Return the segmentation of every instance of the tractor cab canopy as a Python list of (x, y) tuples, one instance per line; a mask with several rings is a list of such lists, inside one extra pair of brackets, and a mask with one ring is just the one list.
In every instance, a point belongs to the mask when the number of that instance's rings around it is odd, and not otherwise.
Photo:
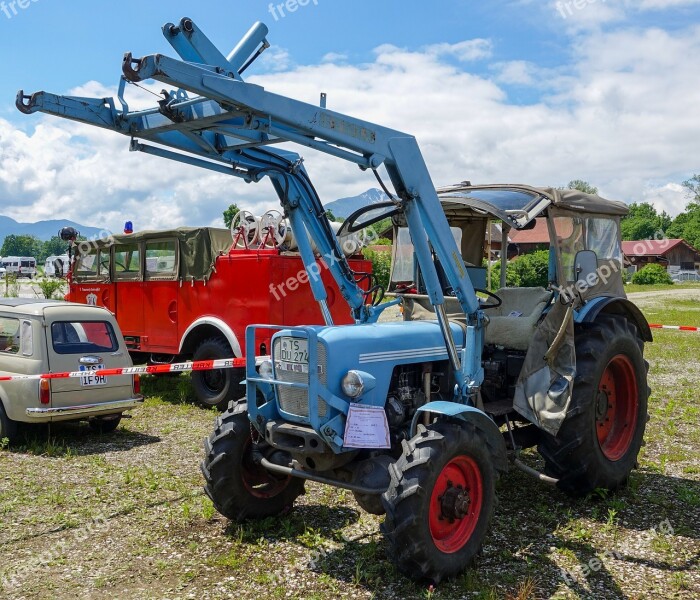
[(115, 235), (91, 241), (80, 241), (75, 244), (76, 257), (73, 278), (76, 283), (97, 282), (160, 280), (207, 281), (214, 270), (216, 257), (228, 252), (232, 243), (231, 232), (226, 229), (201, 227), (197, 228), (179, 228), (168, 230), (141, 231), (133, 234)]
[[(550, 283), (565, 288), (577, 282), (576, 255), (582, 251), (594, 251), (599, 265), (607, 274), (609, 268), (611, 275), (588, 287), (583, 293), (588, 299), (600, 295), (625, 296), (620, 273), (623, 265), (619, 219), (628, 213), (627, 204), (574, 190), (562, 190), (513, 184), (473, 186), (467, 182), (437, 189), (444, 211), (474, 286), (483, 289), (487, 287), (487, 269), (484, 265), (484, 257), (491, 262), (496, 254), (502, 259), (501, 273), (505, 274), (510, 231), (534, 229), (538, 220), (546, 220), (551, 256)], [(394, 240), (390, 292), (414, 287), (421, 294), (421, 283), (407, 226), (398, 206), (391, 201), (363, 207), (345, 221), (342, 232), (355, 233), (366, 227), (390, 218), (393, 226), (381, 235)], [(489, 230), (489, 223), (497, 223), (496, 227)]]

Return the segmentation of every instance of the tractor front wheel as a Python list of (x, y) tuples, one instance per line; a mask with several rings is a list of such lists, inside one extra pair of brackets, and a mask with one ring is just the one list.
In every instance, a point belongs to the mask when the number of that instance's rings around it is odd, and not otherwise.
[(267, 446), (262, 438), (257, 444), (253, 440), (245, 402), (231, 402), (228, 409), (217, 419), (215, 430), (205, 441), (205, 457), (201, 464), (201, 469), (206, 481), (204, 491), (212, 501), (217, 511), (229, 519), (237, 521), (278, 515), (291, 508), (296, 498), (304, 492), (304, 480), (292, 477), (284, 477), (268, 471), (255, 460), (255, 451), (263, 452)]
[(387, 515), (382, 528), (387, 540), (390, 555), (401, 572), (414, 579), (431, 579), (436, 582), (462, 571), (473, 559), (480, 550), (494, 511), (496, 474), (487, 441), (478, 429), (469, 424), (439, 422), (427, 428), (420, 426), (418, 435), (404, 443), (403, 454), (395, 464), (390, 467), (391, 484), (381, 498)]
[(570, 407), (557, 436), (545, 434), (538, 449), (545, 461), (547, 473), (559, 479), (559, 487), (569, 495), (580, 496), (600, 488), (613, 490), (624, 485), (636, 463), (648, 418), (647, 405), (649, 390), (647, 383), (648, 366), (643, 357), (643, 343), (635, 326), (623, 317), (602, 315), (597, 322), (580, 327), (576, 333), (576, 350), (577, 372)]

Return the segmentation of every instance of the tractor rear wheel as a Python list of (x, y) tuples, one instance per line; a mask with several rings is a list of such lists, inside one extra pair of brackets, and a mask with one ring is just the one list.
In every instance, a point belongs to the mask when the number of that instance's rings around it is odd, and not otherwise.
[[(290, 509), (298, 496), (304, 493), (304, 481), (298, 478), (281, 476), (267, 470), (255, 461), (253, 439), (245, 401), (231, 402), (228, 409), (217, 419), (215, 430), (205, 441), (205, 457), (200, 466), (206, 482), (204, 490), (213, 503), (218, 512), (229, 519), (239, 522), (251, 518), (261, 518), (278, 515)], [(262, 452), (267, 444), (261, 439), (257, 444)]]
[(647, 406), (649, 391), (647, 384), (648, 363), (643, 358), (643, 342), (635, 325), (623, 317), (603, 315), (594, 323), (576, 327), (576, 352), (577, 370), (570, 407), (557, 436), (544, 435), (538, 449), (545, 461), (547, 473), (559, 479), (559, 488), (572, 496), (581, 496), (600, 488), (614, 490), (624, 485), (636, 463), (648, 419)]
[[(239, 384), (242, 379), (239, 370), (233, 369), (215, 369), (206, 371), (193, 371), (191, 376), (195, 397), (200, 404), (206, 408), (211, 408), (215, 407), (222, 411), (226, 409), (230, 401), (239, 396), (243, 390)], [(233, 353), (227, 341), (222, 337), (218, 336), (203, 340), (196, 349), (193, 356), (193, 361), (215, 360), (229, 358), (233, 358)]]
[(403, 445), (403, 454), (395, 464), (390, 467), (391, 484), (381, 498), (387, 515), (382, 529), (386, 537), (390, 556), (401, 572), (414, 579), (431, 579), (436, 582), (460, 572), (470, 563), (480, 550), (494, 512), (496, 473), (486, 438), (477, 428), (469, 424), (439, 422), (427, 428), (419, 425), (419, 433)]

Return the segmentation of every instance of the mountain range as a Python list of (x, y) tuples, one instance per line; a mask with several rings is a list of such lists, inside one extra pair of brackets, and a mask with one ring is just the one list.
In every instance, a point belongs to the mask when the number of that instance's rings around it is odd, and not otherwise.
[(347, 218), (355, 211), (367, 205), (383, 202), (388, 200), (387, 196), (381, 189), (373, 188), (357, 196), (349, 197), (336, 200), (323, 205), (326, 209), (331, 211), (335, 217)]
[(41, 221), (34, 223), (29, 223), (19, 222), (11, 218), (0, 215), (0, 247), (6, 236), (13, 234), (16, 235), (32, 235), (43, 241), (47, 241), (52, 237), (58, 235), (58, 231), (64, 227), (73, 227), (79, 231), (81, 235), (88, 238), (97, 237), (105, 234), (105, 231), (98, 228), (85, 226), (66, 219)]
[[(56, 236), (62, 227), (73, 227), (79, 231), (82, 236), (91, 239), (105, 234), (104, 230), (87, 226), (68, 220), (49, 220), (32, 223), (19, 222), (9, 217), (0, 215), (0, 247), (7, 235), (32, 235), (43, 241), (49, 240), (52, 236)], [(346, 218), (358, 209), (368, 205), (382, 202), (388, 199), (385, 193), (381, 189), (373, 188), (357, 196), (343, 198), (327, 203), (324, 207), (332, 212), (335, 217)]]

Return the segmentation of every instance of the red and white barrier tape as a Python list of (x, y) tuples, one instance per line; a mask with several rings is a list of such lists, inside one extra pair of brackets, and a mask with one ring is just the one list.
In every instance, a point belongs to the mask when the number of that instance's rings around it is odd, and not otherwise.
[(695, 332), (700, 331), (700, 327), (686, 326), (676, 326), (666, 325), (654, 324), (650, 324), (649, 327), (653, 329), (667, 329), (683, 331), (691, 331)]
[(89, 374), (107, 377), (125, 375), (157, 374), (190, 371), (202, 371), (218, 369), (228, 369), (245, 367), (246, 362), (245, 358), (232, 358), (230, 359), (223, 359), (185, 362), (162, 365), (156, 365), (109, 369), (105, 369), (93, 371), (79, 371), (59, 373), (50, 373), (38, 375), (24, 375), (0, 376), (0, 381), (50, 379), (58, 379), (81, 378)]

